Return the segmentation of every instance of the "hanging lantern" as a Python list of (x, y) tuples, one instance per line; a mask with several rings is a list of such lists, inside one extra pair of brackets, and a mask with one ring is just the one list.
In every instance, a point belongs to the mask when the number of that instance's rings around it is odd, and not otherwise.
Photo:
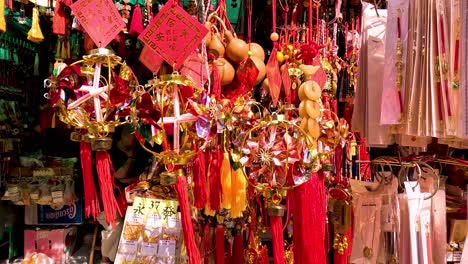
[(74, 141), (81, 142), (81, 156), (85, 194), (85, 216), (96, 218), (100, 211), (93, 179), (91, 165), (91, 150), (96, 151), (96, 163), (101, 192), (107, 223), (114, 227), (116, 219), (116, 211), (123, 215), (115, 197), (113, 188), (114, 182), (110, 158), (107, 152), (112, 146), (112, 140), (109, 135), (114, 132), (115, 127), (124, 124), (129, 112), (132, 95), (131, 83), (137, 81), (129, 68), (111, 50), (100, 48), (91, 51), (88, 55), (83, 56), (83, 60), (78, 61), (68, 66), (62, 62), (56, 63), (53, 75), (45, 81), (45, 86), (49, 89), (47, 97), (50, 98), (50, 103), (61, 121), (75, 128), (70, 137)]

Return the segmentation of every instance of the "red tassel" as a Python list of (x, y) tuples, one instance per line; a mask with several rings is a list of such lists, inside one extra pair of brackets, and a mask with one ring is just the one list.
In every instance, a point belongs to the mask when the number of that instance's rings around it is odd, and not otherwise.
[(227, 252), (225, 262), (225, 264), (234, 264), (233, 260), (232, 251), (232, 245), (231, 240), (228, 240), (227, 243), (228, 243), (227, 248)]
[(114, 229), (116, 222), (116, 211), (122, 216), (120, 209), (115, 196), (113, 187), (114, 185), (114, 176), (111, 172), (111, 160), (109, 154), (105, 151), (96, 151), (96, 166), (99, 180), (99, 184), (101, 191), (101, 196), (102, 202), (104, 206), (104, 211), (106, 219), (106, 223)]
[(222, 190), (220, 170), (221, 163), (223, 159), (223, 154), (221, 149), (218, 146), (215, 151), (211, 153), (210, 176), (210, 208), (215, 211), (217, 211), (220, 209), (222, 194)]
[(65, 35), (66, 33), (66, 20), (65, 13), (63, 5), (65, 5), (62, 0), (58, 0), (56, 3), (54, 12), (55, 12), (54, 16), (53, 17), (53, 33), (59, 35)]
[(295, 263), (302, 264), (326, 264), (325, 239), (326, 207), (325, 208), (326, 199), (324, 182), (317, 174), (313, 174), (311, 178), (306, 182), (295, 188), (295, 204), (293, 228), (294, 259)]
[(180, 209), (182, 221), (183, 233), (184, 241), (189, 259), (189, 264), (201, 264), (202, 260), (201, 259), (200, 253), (195, 242), (195, 238), (191, 216), (191, 210), (188, 197), (188, 186), (186, 178), (183, 176), (178, 176), (176, 185), (175, 189), (177, 193)]
[(212, 93), (217, 101), (219, 101), (221, 97), (221, 89), (222, 91), (221, 85), (221, 81), (218, 66), (215, 60), (212, 64), (213, 65), (212, 70)]
[(269, 258), (267, 249), (266, 247), (262, 249), (260, 255), (261, 253), (261, 264), (269, 264)]
[(284, 242), (283, 234), (282, 217), (276, 216), (271, 216), (269, 217), (270, 221), (270, 227), (272, 235), (273, 255), (274, 264), (286, 264), (285, 257), (285, 252), (283, 244)]
[(232, 256), (232, 263), (245, 263), (244, 243), (242, 235), (242, 233), (241, 233), (234, 235), (233, 249)]
[(87, 218), (91, 217), (95, 220), (100, 213), (100, 208), (99, 199), (96, 190), (93, 177), (92, 162), (92, 156), (90, 143), (84, 141), (80, 141), (80, 155), (82, 171), (83, 179), (84, 191), (85, 213), (85, 217)]
[(137, 36), (141, 34), (142, 33), (144, 29), (143, 25), (143, 21), (141, 9), (139, 4), (137, 4), (134, 9), (132, 18), (130, 26), (129, 35), (133, 36)]
[(224, 227), (220, 225), (219, 224), (216, 228), (215, 240), (216, 248), (216, 264), (224, 264), (225, 262), (225, 256), (224, 251), (225, 253), (225, 248), (224, 241), (225, 243), (224, 234)]
[(202, 248), (201, 252), (203, 252), (204, 258), (204, 264), (209, 264), (210, 262), (209, 263), (210, 254), (207, 253), (210, 252), (210, 251), (212, 247), (211, 242), (210, 226), (209, 222), (207, 222), (204, 227), (203, 236), (203, 240), (201, 244)]
[(197, 156), (194, 162), (193, 169), (194, 189), (193, 187), (194, 197), (195, 208), (202, 209), (205, 207), (207, 193), (206, 192), (206, 169), (205, 165), (206, 161), (204, 152), (200, 152)]

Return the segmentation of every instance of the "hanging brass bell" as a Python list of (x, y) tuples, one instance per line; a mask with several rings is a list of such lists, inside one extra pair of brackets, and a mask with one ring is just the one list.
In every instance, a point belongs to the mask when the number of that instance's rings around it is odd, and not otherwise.
[(104, 151), (108, 150), (112, 148), (112, 139), (109, 137), (98, 137), (100, 138), (95, 138), (91, 143), (92, 150), (95, 151)]
[(81, 133), (79, 132), (75, 131), (71, 133), (70, 136), (70, 140), (76, 142), (81, 142), (83, 139), (83, 137)]
[(175, 185), (177, 180), (177, 176), (176, 173), (172, 172), (162, 172), (160, 175), (160, 184), (164, 186), (168, 186)]
[(280, 204), (275, 204), (273, 203), (268, 206), (268, 214), (271, 216), (275, 216), (280, 217), (284, 216), (285, 211), (285, 207), (284, 206)]

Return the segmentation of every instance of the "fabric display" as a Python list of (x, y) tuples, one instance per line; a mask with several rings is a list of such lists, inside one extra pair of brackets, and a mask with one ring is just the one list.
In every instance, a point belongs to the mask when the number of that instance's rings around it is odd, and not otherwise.
[[(362, 14), (361, 58), (366, 58), (359, 64), (360, 79), (353, 116), (353, 127), (363, 132), (369, 146), (384, 147), (395, 142), (404, 146), (424, 147), (433, 136), (439, 138), (442, 142), (455, 146), (462, 146), (464, 141), (464, 113), (462, 109), (465, 104), (462, 97), (465, 87), (460, 85), (459, 70), (464, 60), (460, 56), (464, 53), (461, 45), (460, 24), (461, 17), (457, 8), (458, 0), (451, 3), (444, 1), (395, 1), (388, 1), (387, 10), (376, 10), (373, 5), (364, 3)], [(376, 100), (366, 100), (369, 98), (379, 98)]]

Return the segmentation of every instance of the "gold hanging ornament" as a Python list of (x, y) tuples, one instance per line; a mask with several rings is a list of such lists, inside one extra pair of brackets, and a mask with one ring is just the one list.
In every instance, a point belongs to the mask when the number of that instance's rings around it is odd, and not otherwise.
[(28, 33), (27, 39), (33, 42), (40, 42), (44, 40), (44, 37), (41, 31), (41, 29), (39, 23), (39, 15), (37, 7), (33, 8), (32, 26)]
[(5, 13), (5, 1), (0, 1), (0, 33), (2, 33), (6, 31), (6, 21), (4, 13)]

